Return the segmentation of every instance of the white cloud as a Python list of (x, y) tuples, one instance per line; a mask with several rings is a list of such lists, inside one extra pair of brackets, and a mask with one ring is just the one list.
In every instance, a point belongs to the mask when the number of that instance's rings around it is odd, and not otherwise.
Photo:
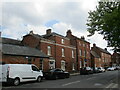
[[(8, 0), (4, 0), (2, 4), (2, 7), (0, 6), (2, 9), (2, 19), (0, 19), (1, 23), (2, 21), (2, 26), (5, 27), (2, 31), (2, 36), (6, 36), (14, 38), (21, 38), (24, 34), (29, 33), (30, 30), (33, 30), (35, 34), (36, 33), (41, 34), (39, 35), (45, 34), (47, 28), (45, 25), (48, 21), (55, 20), (60, 21), (52, 26), (54, 32), (59, 33), (63, 35), (66, 35), (66, 31), (69, 29), (71, 29), (72, 30), (74, 35), (80, 37), (84, 35), (86, 39), (90, 39), (87, 36), (88, 34), (86, 24), (88, 13), (89, 10), (94, 10), (94, 9), (97, 4), (97, 2), (98, 0), (63, 0), (28, 0), (11, 0), (11, 2)], [(106, 41), (104, 41), (100, 35), (95, 35), (90, 38), (91, 42), (93, 43), (94, 41), (98, 46), (102, 47), (105, 47), (106, 45)], [(24, 25), (24, 24), (28, 26), (27, 27), (25, 26)]]
[(33, 33), (41, 35), (45, 34), (47, 29), (49, 29), (47, 27), (43, 26), (37, 26), (31, 25), (27, 25), (27, 27), (26, 27), (28, 31), (28, 33), (31, 31), (33, 31)]
[(64, 35), (65, 37), (66, 33), (67, 30), (72, 28), (70, 24), (69, 25), (65, 23), (62, 22), (54, 24), (52, 28), (53, 28), (53, 31), (63, 35)]

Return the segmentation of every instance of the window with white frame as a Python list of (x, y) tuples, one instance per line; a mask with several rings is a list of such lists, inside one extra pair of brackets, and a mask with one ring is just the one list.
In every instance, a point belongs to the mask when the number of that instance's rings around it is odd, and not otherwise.
[(87, 47), (88, 48), (89, 48), (88, 44)]
[(81, 42), (79, 42), (79, 46), (81, 46)]
[(64, 44), (65, 43), (64, 39), (61, 39), (61, 43)]
[(101, 52), (102, 56), (104, 56), (103, 52), (102, 54)]
[(63, 59), (61, 62), (61, 69), (65, 71), (65, 61)]
[(83, 47), (85, 47), (85, 44), (83, 42)]
[(80, 48), (79, 53), (80, 51), (80, 56), (82, 56), (82, 50)]
[(86, 56), (86, 51), (84, 51), (84, 56)]
[(73, 62), (72, 69), (73, 70), (75, 70), (75, 64)]
[(89, 52), (87, 50), (87, 55), (89, 55)]
[(74, 58), (74, 50), (72, 50), (72, 58)]
[(80, 68), (82, 68), (82, 61), (80, 61)]
[(63, 47), (62, 50), (62, 57), (65, 57), (65, 51)]
[(100, 61), (101, 61), (100, 57), (99, 60)]
[(51, 53), (51, 46), (46, 47), (48, 48), (48, 51), (47, 53), (50, 57)]

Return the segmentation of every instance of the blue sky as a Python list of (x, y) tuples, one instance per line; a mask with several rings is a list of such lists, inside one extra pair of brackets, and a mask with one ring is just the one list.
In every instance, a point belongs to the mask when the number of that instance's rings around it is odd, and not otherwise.
[(55, 20), (51, 20), (49, 21), (44, 25), (47, 27), (51, 27), (55, 24), (60, 22), (56, 20)]

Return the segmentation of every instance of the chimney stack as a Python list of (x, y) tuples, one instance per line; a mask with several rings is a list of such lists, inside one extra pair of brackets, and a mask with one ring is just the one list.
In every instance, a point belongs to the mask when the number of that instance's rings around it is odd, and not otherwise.
[(94, 42), (93, 47), (96, 47), (96, 44)]
[(107, 51), (107, 48), (104, 49)]
[(28, 34), (33, 35), (33, 31), (29, 31), (31, 32)]
[(80, 37), (82, 38), (80, 39), (85, 40), (85, 37), (83, 36)]
[(47, 35), (51, 34), (51, 29), (47, 29), (46, 32)]
[(66, 36), (70, 38), (72, 34), (71, 30), (69, 30), (68, 29), (67, 34)]

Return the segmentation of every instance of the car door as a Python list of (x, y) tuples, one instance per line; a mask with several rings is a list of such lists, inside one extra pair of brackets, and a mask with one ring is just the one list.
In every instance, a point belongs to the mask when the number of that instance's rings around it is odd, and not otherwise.
[[(37, 80), (37, 79), (40, 74), (40, 70), (35, 66), (33, 65), (31, 66), (32, 70), (32, 74), (33, 80)], [(41, 76), (42, 76), (42, 75), (41, 74)]]
[(64, 72), (64, 71), (60, 69), (56, 69), (55, 71), (57, 76), (59, 77), (57, 78), (64, 78), (65, 77)]

